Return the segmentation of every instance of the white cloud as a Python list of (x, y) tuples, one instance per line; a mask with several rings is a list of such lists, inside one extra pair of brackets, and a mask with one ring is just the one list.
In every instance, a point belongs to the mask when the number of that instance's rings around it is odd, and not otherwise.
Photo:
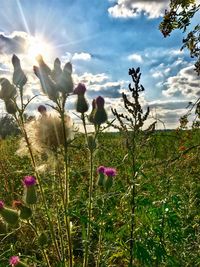
[(143, 61), (142, 56), (138, 54), (134, 54), (136, 53), (129, 55), (128, 58), (129, 61), (134, 61), (140, 63), (144, 62)]
[(91, 60), (91, 55), (88, 53), (80, 52), (82, 53), (76, 53), (72, 56), (72, 60), (82, 60), (87, 61)]
[(159, 16), (163, 15), (164, 11), (168, 6), (169, 2), (168, 0), (139, 0), (134, 1), (132, 0), (118, 0), (116, 4), (108, 9), (108, 13), (113, 17), (118, 18), (133, 18), (139, 16), (142, 12), (146, 15), (151, 19), (161, 17)]
[(196, 73), (194, 70), (194, 66), (189, 66), (182, 69), (178, 72), (176, 76), (169, 77), (166, 82), (165, 85), (167, 89), (163, 91), (163, 95), (166, 96), (178, 96), (180, 95), (186, 97), (191, 97), (195, 98), (199, 96), (200, 96), (200, 88), (199, 86), (200, 82), (200, 78)]
[(74, 74), (73, 77), (75, 81), (75, 83), (79, 83), (80, 82), (85, 84), (86, 86), (98, 83), (101, 83), (109, 78), (105, 73), (94, 74), (85, 72), (81, 75)]

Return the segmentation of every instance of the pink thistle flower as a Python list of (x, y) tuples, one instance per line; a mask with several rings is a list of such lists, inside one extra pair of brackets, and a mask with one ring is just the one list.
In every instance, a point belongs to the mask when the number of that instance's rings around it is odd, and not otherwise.
[(86, 88), (84, 84), (80, 83), (78, 85), (74, 90), (74, 94), (83, 95), (85, 94), (86, 90)]
[(23, 183), (25, 187), (27, 187), (32, 186), (36, 184), (36, 178), (33, 176), (25, 176), (23, 180)]
[(103, 175), (106, 168), (103, 166), (99, 166), (97, 169), (97, 171), (100, 175), (101, 172)]
[(0, 200), (0, 209), (3, 209), (4, 207), (4, 201)]
[(99, 96), (96, 98), (96, 102), (97, 108), (103, 108), (104, 106), (105, 101), (103, 97)]
[(104, 173), (106, 175), (109, 177), (112, 177), (116, 176), (117, 173), (115, 168), (105, 168)]
[(12, 256), (9, 261), (9, 264), (12, 266), (17, 266), (17, 265), (20, 261), (19, 257), (17, 256)]

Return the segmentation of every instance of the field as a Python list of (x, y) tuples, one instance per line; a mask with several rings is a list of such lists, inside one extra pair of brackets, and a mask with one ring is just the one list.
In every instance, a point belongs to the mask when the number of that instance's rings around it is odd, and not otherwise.
[[(88, 266), (130, 266), (130, 244), (132, 240), (133, 260), (133, 266), (200, 266), (199, 244), (200, 240), (199, 224), (200, 220), (199, 213), (200, 186), (199, 181), (200, 163), (199, 130), (179, 130), (174, 131), (156, 131), (147, 137), (142, 132), (136, 137), (137, 151), (137, 157), (134, 167), (130, 155), (130, 149), (121, 133), (103, 133), (99, 134), (97, 147), (93, 160), (92, 214), (90, 218), (90, 233), (88, 251)], [(40, 189), (37, 184), (37, 203), (33, 205), (28, 205), (32, 210), (32, 216), (27, 219), (22, 219), (14, 226), (8, 225), (5, 233), (3, 219), (1, 223), (0, 248), (0, 267), (7, 267), (10, 256), (17, 255), (29, 266), (48, 266), (44, 258), (48, 256), (49, 266), (69, 266), (62, 259), (64, 254), (68, 260), (68, 246), (64, 211), (70, 217), (70, 224), (74, 266), (82, 266), (85, 242), (87, 236), (90, 172), (90, 158), (84, 135), (79, 133), (69, 148), (68, 153), (69, 159), (68, 166), (70, 200), (67, 212), (63, 207), (62, 190), (64, 166), (60, 156), (45, 158), (48, 166), (43, 170), (39, 172), (40, 180), (45, 196), (45, 208)], [(0, 195), (7, 207), (12, 206), (12, 200), (23, 200), (23, 189), (22, 180), (24, 176), (35, 174), (28, 156), (21, 157), (16, 154), (20, 137), (13, 137), (0, 141), (0, 176), (1, 180)], [(108, 190), (104, 190), (98, 183), (98, 177), (97, 168), (102, 165), (116, 168), (117, 174), (113, 178), (113, 186)], [(52, 238), (52, 230), (49, 225), (48, 215), (51, 220), (54, 234)], [(38, 166), (45, 161), (38, 157), (37, 162)], [(54, 243), (55, 236), (58, 252)], [(133, 179), (133, 171), (137, 174)]]

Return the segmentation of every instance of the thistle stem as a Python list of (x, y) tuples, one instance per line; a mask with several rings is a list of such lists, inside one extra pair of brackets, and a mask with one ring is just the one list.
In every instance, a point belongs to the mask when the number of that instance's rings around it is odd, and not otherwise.
[(65, 173), (65, 195), (64, 202), (65, 220), (67, 233), (68, 243), (69, 262), (69, 267), (72, 267), (73, 265), (73, 255), (72, 242), (71, 235), (70, 222), (70, 218), (68, 214), (70, 198), (69, 197), (69, 175), (68, 156), (68, 148), (66, 131), (65, 124), (65, 119), (64, 106), (61, 110), (60, 108), (60, 114), (62, 123), (64, 140), (64, 155)]
[(92, 214), (93, 196), (93, 154), (90, 150), (90, 172), (89, 189), (89, 197), (88, 214), (87, 232), (87, 234), (85, 242), (85, 251), (84, 256), (83, 267), (87, 267), (88, 265), (89, 251), (89, 247), (91, 231), (91, 226)]

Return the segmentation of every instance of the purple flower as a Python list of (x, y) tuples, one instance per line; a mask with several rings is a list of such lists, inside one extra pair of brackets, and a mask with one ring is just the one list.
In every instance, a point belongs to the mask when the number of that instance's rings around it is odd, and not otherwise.
[(3, 209), (4, 207), (4, 203), (1, 199), (0, 201), (0, 209)]
[(112, 168), (105, 168), (104, 173), (106, 175), (109, 177), (111, 177), (116, 176), (116, 172), (117, 174), (116, 169)]
[(103, 166), (99, 166), (97, 169), (97, 171), (100, 175), (101, 172), (103, 175), (106, 168)]
[(17, 256), (12, 256), (9, 261), (9, 264), (12, 266), (17, 266), (17, 265), (20, 261), (19, 257)]
[(86, 93), (86, 88), (84, 84), (80, 83), (78, 85), (74, 90), (74, 94), (80, 95), (84, 95), (85, 91)]
[(97, 108), (103, 108), (104, 106), (105, 101), (103, 97), (99, 96), (96, 98), (96, 102)]
[(32, 186), (36, 184), (36, 178), (33, 176), (25, 176), (23, 180), (23, 184), (27, 187)]

